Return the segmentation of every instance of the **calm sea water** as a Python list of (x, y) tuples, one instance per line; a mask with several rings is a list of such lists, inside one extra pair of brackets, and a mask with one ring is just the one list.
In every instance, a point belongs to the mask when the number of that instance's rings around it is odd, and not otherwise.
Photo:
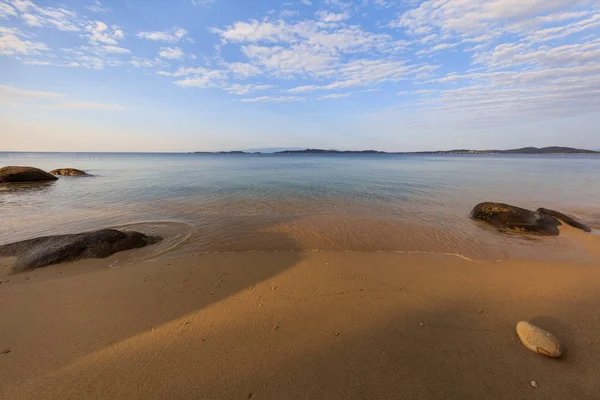
[(468, 218), (472, 206), (482, 201), (500, 201), (532, 209), (544, 206), (569, 213), (596, 228), (600, 228), (600, 157), (591, 155), (561, 156), (446, 156), (386, 155), (248, 155), (0, 153), (0, 165), (29, 165), (47, 170), (66, 167), (83, 169), (96, 176), (89, 178), (64, 178), (46, 185), (0, 186), (0, 244), (47, 234), (70, 233), (107, 227), (129, 228), (162, 235), (167, 239), (153, 250), (152, 257), (175, 257), (208, 252), (241, 251), (338, 250), (359, 251), (412, 251), (459, 254), (479, 259), (578, 257), (580, 253), (561, 238), (528, 239), (499, 233)]

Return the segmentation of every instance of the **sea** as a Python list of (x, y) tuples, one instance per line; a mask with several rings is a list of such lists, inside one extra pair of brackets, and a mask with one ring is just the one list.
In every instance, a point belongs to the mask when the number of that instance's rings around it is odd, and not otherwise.
[(234, 154), (24, 153), (0, 153), (0, 166), (18, 165), (33, 166), (46, 170), (69, 167), (85, 170), (94, 177), (61, 177), (58, 181), (46, 184), (0, 185), (0, 244), (41, 236), (73, 233), (110, 227), (163, 236), (164, 240), (143, 255), (147, 260), (225, 252), (300, 251), (398, 252), (450, 254), (475, 260), (538, 259), (572, 259), (584, 257), (586, 252), (563, 237), (531, 237), (502, 233), (468, 217), (472, 208), (482, 201), (503, 202), (534, 210), (540, 207), (551, 208), (573, 216), (595, 229), (600, 229), (600, 155), (456, 155)]

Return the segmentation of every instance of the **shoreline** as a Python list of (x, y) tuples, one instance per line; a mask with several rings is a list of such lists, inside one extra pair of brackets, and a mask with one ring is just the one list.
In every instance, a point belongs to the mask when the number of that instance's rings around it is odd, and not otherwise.
[[(119, 257), (52, 266), (9, 277), (10, 282), (0, 285), (0, 351), (8, 347), (11, 353), (0, 355), (0, 368), (3, 372), (0, 396), (15, 399), (127, 399), (242, 398), (271, 399), (292, 398), (362, 399), (405, 398), (433, 399), (494, 398), (502, 399), (561, 398), (592, 399), (600, 382), (600, 372), (594, 367), (600, 348), (597, 338), (600, 273), (597, 264), (511, 260), (500, 262), (472, 262), (452, 256), (388, 253), (334, 252), (275, 252), (214, 254), (131, 264), (110, 268)], [(530, 320), (557, 335), (567, 349), (561, 360), (546, 359), (522, 347), (513, 328), (518, 320)]]
[[(426, 250), (376, 249), (351, 249), (323, 248), (311, 249), (294, 242), (294, 248), (270, 249), (239, 249), (207, 251), (188, 246), (189, 234), (178, 237), (167, 237), (157, 244), (143, 248), (118, 252), (112, 256), (102, 259), (86, 259), (74, 262), (78, 265), (94, 264), (96, 263), (105, 264), (111, 268), (150, 262), (170, 262), (182, 259), (216, 255), (277, 254), (327, 254), (334, 253), (357, 254), (375, 254), (410, 255), (444, 257), (452, 257), (475, 263), (500, 263), (510, 261), (522, 261), (560, 263), (584, 263), (600, 262), (600, 232), (594, 229), (590, 234), (564, 224), (559, 227), (560, 235), (553, 237), (494, 232), (494, 228), (486, 227), (485, 231), (493, 238), (495, 234), (500, 245), (504, 239), (509, 241), (494, 250), (494, 242), (479, 243), (480, 252), (474, 252), (468, 248), (460, 248), (455, 253), (441, 246), (439, 251)], [(12, 274), (11, 268), (16, 264), (17, 257), (0, 257), (0, 278), (9, 278)], [(135, 228), (146, 226), (156, 226), (156, 223), (135, 223), (128, 226)], [(41, 268), (55, 268), (62, 264), (55, 264)], [(145, 233), (156, 234), (156, 229)], [(109, 229), (124, 229), (121, 227), (112, 227)]]

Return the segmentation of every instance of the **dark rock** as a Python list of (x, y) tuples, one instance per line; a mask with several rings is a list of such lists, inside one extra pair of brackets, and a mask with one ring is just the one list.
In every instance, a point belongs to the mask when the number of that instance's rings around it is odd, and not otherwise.
[(542, 214), (525, 209), (501, 203), (484, 202), (477, 205), (471, 213), (471, 218), (484, 221), (503, 232), (522, 233), (526, 233), (549, 236), (555, 236), (559, 234), (558, 226), (562, 224), (550, 215)]
[(69, 168), (62, 168), (60, 169), (56, 169), (52, 171), (50, 171), (50, 174), (58, 176), (92, 176), (85, 172), (77, 169)]
[(0, 168), (0, 183), (34, 182), (53, 181), (59, 179), (53, 175), (34, 167), (12, 166), (8, 166), (6, 167)]
[(16, 272), (43, 267), (50, 265), (74, 261), (89, 258), (105, 258), (119, 252), (142, 247), (158, 242), (161, 238), (147, 236), (138, 232), (123, 232), (111, 229), (105, 229), (97, 231), (66, 235), (47, 236), (13, 243), (0, 246), (0, 257), (17, 257), (17, 263), (12, 269)]
[(543, 208), (539, 208), (537, 211), (538, 214), (551, 216), (571, 226), (589, 233), (593, 230), (586, 225), (566, 215), (556, 211)]

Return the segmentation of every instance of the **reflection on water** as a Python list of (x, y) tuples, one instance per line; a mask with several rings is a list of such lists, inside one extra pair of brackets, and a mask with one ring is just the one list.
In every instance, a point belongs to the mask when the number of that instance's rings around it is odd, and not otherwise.
[(0, 153), (0, 165), (29, 165), (48, 170), (61, 166), (83, 169), (95, 175), (94, 179), (63, 178), (49, 184), (0, 186), (1, 243), (49, 234), (69, 233), (111, 226), (122, 227), (130, 224), (145, 233), (160, 233), (168, 239), (154, 251), (161, 256), (175, 256), (217, 251), (308, 250), (408, 251), (458, 253), (471, 258), (502, 259), (519, 256), (536, 258), (579, 257), (579, 252), (560, 237), (528, 239), (512, 235), (502, 235), (467, 218), (471, 208), (480, 201), (501, 201), (533, 209), (540, 207), (553, 208), (575, 215), (593, 227), (600, 229), (600, 156), (409, 156), (355, 155), (351, 156), (275, 155), (108, 154), (47, 154)]
[(19, 183), (0, 184), (0, 202), (2, 202), (4, 197), (3, 194), (13, 194), (34, 193), (38, 192), (38, 194), (42, 195), (41, 191), (42, 192), (46, 192), (52, 189), (55, 181), (50, 181), (46, 182)]

